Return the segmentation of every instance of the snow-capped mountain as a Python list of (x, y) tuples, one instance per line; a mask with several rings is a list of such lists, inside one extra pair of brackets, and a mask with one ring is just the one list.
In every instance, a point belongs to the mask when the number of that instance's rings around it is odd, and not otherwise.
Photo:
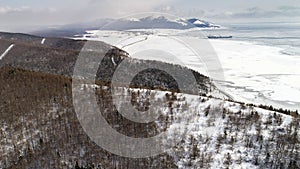
[(146, 16), (148, 17), (136, 18), (127, 18), (119, 19), (115, 20), (109, 24), (104, 26), (102, 29), (109, 30), (118, 30), (137, 29), (187, 29), (193, 27), (193, 25), (183, 19), (174, 19), (168, 18), (164, 16)]
[(186, 19), (174, 18), (163, 16), (146, 16), (148, 17), (136, 18), (127, 18), (115, 20), (110, 24), (107, 25), (103, 27), (103, 29), (116, 30), (116, 29), (120, 30), (129, 29), (187, 29), (195, 27), (204, 28), (219, 28), (220, 26), (212, 24), (212, 23), (202, 20), (194, 18), (190, 19)]
[(197, 27), (204, 28), (220, 28), (220, 26), (218, 25), (216, 25), (212, 23), (202, 20), (195, 18), (190, 18), (192, 19), (188, 19), (187, 21)]

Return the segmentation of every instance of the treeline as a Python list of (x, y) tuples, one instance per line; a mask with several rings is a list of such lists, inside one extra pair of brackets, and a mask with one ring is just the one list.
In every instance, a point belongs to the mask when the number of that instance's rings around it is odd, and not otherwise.
[(299, 117), (298, 110), (293, 111), (286, 109), (281, 108), (277, 109), (279, 108), (274, 108), (272, 105), (270, 106), (260, 104), (258, 107), (264, 109), (277, 112), (282, 113), (287, 115), (291, 115), (295, 117)]
[[(298, 110), (293, 111), (293, 110), (286, 109), (280, 108), (275, 108), (271, 105), (262, 105), (264, 104), (257, 105), (250, 103), (238, 102), (240, 101), (226, 100), (229, 101), (234, 102), (240, 104), (244, 109), (246, 106), (251, 107), (256, 107), (261, 108), (263, 109), (272, 111), (288, 115), (290, 115), (297, 118), (298, 117), (299, 119), (299, 115)], [(211, 96), (210, 96), (211, 98), (213, 97)]]

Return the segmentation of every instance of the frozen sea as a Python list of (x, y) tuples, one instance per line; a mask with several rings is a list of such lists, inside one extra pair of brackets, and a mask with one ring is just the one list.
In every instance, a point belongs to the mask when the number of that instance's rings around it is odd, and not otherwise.
[(279, 22), (275, 23), (254, 23), (232, 24), (224, 25), (229, 29), (217, 30), (207, 30), (203, 32), (208, 35), (212, 34), (223, 35), (231, 35), (234, 37), (229, 40), (211, 40), (211, 43), (218, 54), (224, 68), (225, 78), (229, 83), (227, 84), (223, 84), (229, 93), (236, 95), (236, 98), (257, 103), (271, 104), (280, 107), (300, 110), (300, 27), (300, 23), (284, 23)]
[[(213, 78), (217, 84), (226, 92), (232, 96), (235, 100), (250, 103), (271, 105), (278, 107), (295, 110), (300, 108), (300, 23), (281, 23), (264, 23), (222, 24), (224, 29), (207, 29), (195, 34), (195, 30), (190, 31), (166, 29), (160, 30), (130, 30), (124, 31), (94, 30), (88, 32), (84, 39), (103, 41), (121, 48), (128, 52), (131, 57), (142, 59), (158, 60), (171, 63), (182, 64), (188, 67)], [(233, 39), (205, 39), (209, 35), (233, 36)], [(201, 50), (201, 55), (206, 57), (197, 56), (197, 49)], [(213, 68), (211, 66), (215, 64), (218, 64)]]

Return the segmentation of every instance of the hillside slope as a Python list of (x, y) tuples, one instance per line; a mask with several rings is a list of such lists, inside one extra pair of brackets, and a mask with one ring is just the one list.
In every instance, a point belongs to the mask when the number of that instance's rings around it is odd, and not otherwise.
[[(77, 118), (73, 102), (81, 102), (72, 98), (72, 75), (75, 63), (85, 41), (80, 41), (60, 39), (47, 45), (47, 39), (42, 43), (43, 38), (37, 37), (36, 43), (29, 38), (23, 39), (18, 35), (8, 34), (0, 40), (0, 46), (5, 46), (0, 53), (4, 52), (12, 44), (16, 44), (0, 61), (0, 168), (74, 168), (78, 167), (93, 168), (193, 168), (300, 168), (300, 149), (299, 116), (296, 111), (284, 114), (271, 110), (263, 109), (253, 105), (219, 99), (212, 96), (207, 97), (212, 90), (217, 90), (208, 78), (197, 72), (192, 72), (198, 84), (185, 84), (197, 87), (198, 91), (194, 93), (179, 93), (178, 86), (174, 79), (164, 72), (152, 69), (148, 69), (135, 76), (131, 83), (130, 87), (124, 87), (122, 83), (115, 87), (117, 95), (122, 98), (131, 97), (130, 101), (113, 102), (111, 80), (117, 66), (124, 61), (128, 61), (129, 67), (141, 66), (153, 64), (179, 71), (191, 71), (185, 67), (158, 62), (129, 59), (125, 52), (101, 42), (94, 42), (101, 44), (106, 53), (92, 52), (88, 54), (104, 56), (97, 73), (96, 85), (83, 84), (75, 91), (92, 91), (96, 96), (99, 109), (106, 120), (116, 131), (128, 136), (145, 138), (154, 136), (165, 131), (170, 131), (163, 143), (166, 149), (172, 146), (172, 150), (154, 157), (139, 159), (126, 158), (111, 154), (93, 142), (84, 131)], [(126, 104), (130, 104), (139, 110), (146, 110), (153, 106), (149, 100), (153, 100), (161, 106), (153, 111), (162, 115), (153, 122), (145, 123), (137, 123), (122, 117), (120, 110), (126, 110)], [(121, 75), (125, 80), (128, 76), (125, 70)], [(176, 139), (177, 145), (168, 144)]]
[[(96, 51), (88, 51), (82, 50), (86, 41), (65, 39), (61, 38), (46, 38), (45, 43), (41, 44), (31, 40), (37, 38), (42, 41), (44, 39), (35, 36), (3, 33), (1, 34), (2, 38), (0, 41), (0, 46), (4, 47), (0, 52), (4, 52), (9, 46), (13, 44), (13, 48), (0, 60), (0, 67), (8, 66), (39, 72), (48, 73), (70, 77), (73, 75), (74, 67), (80, 53), (87, 53), (84, 55), (92, 55), (102, 57), (104, 58), (99, 66), (96, 78), (101, 81), (110, 82), (117, 68), (122, 62), (126, 61), (128, 69), (133, 71), (137, 67), (146, 67), (150, 65), (154, 65), (157, 67), (162, 67), (173, 72), (192, 72), (197, 84), (189, 83), (186, 82), (185, 85), (194, 86), (198, 86), (199, 92), (203, 94), (207, 94), (210, 92), (217, 91), (217, 89), (210, 81), (208, 77), (204, 76), (199, 73), (182, 66), (165, 63), (161, 62), (153, 61), (140, 60), (129, 58), (127, 53), (117, 48), (102, 42), (89, 42), (89, 46), (93, 45), (101, 48)], [(152, 69), (152, 70), (149, 69), (142, 72), (141, 71), (132, 83), (133, 86), (142, 86), (148, 88), (158, 88), (176, 90), (178, 89), (177, 85), (174, 83), (174, 79), (161, 71)], [(128, 71), (120, 72), (120, 76), (124, 79), (129, 78)], [(223, 94), (221, 95), (225, 98), (230, 98)], [(32, 37), (26, 39), (27, 36)]]
[[(18, 168), (60, 168), (64, 167), (71, 168), (75, 167), (76, 163), (81, 166), (97, 166), (104, 168), (153, 168), (236, 168), (240, 166), (246, 168), (299, 168), (299, 117), (286, 115), (241, 104), (210, 98), (184, 94), (147, 90), (119, 88), (118, 92), (122, 95), (135, 95), (134, 103), (139, 103), (140, 99), (150, 97), (163, 103), (161, 109), (155, 110), (165, 112), (155, 123), (142, 124), (134, 123), (122, 117), (113, 106), (110, 94), (110, 89), (104, 86), (93, 87), (87, 85), (83, 88), (77, 90), (94, 90), (98, 96), (99, 107), (109, 124), (120, 133), (136, 137), (150, 137), (169, 129), (172, 133), (165, 141), (166, 147), (170, 146), (168, 139), (179, 139), (178, 143), (172, 151), (156, 157), (141, 159), (129, 159), (110, 154), (98, 146), (86, 135), (77, 119), (72, 103), (71, 88), (71, 79), (66, 77), (17, 69), (8, 67), (0, 69), (1, 97), (1, 140), (0, 167), (5, 168), (9, 167)], [(183, 130), (188, 133), (182, 134)]]

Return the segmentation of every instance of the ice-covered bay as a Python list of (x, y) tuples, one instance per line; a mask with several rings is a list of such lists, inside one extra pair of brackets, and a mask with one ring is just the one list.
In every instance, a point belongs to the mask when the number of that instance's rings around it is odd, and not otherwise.
[(281, 52), (285, 49), (275, 47), (253, 44), (254, 43), (225, 40), (210, 40), (210, 41), (218, 55), (224, 70), (225, 78), (228, 83), (223, 83), (226, 89), (238, 99), (249, 101), (256, 103), (262, 103), (271, 104), (286, 108), (300, 109), (300, 70), (299, 66), (300, 62), (300, 56), (296, 56), (286, 55)]
[[(117, 46), (125, 50), (133, 57), (143, 59), (159, 60), (171, 63), (181, 64), (207, 75), (212, 76), (217, 80), (221, 80), (219, 83), (227, 93), (233, 96), (236, 100), (241, 101), (249, 102), (257, 104), (267, 104), (290, 109), (300, 109), (300, 56), (283, 54), (284, 49), (277, 47), (258, 44), (250, 42), (220, 39), (208, 40), (198, 36), (188, 34), (184, 32), (180, 33), (180, 30), (133, 30), (129, 31), (89, 31), (89, 34), (82, 37), (85, 39), (103, 41)], [(217, 56), (223, 69), (224, 79), (218, 79), (217, 75), (212, 75), (212, 71), (210, 58)], [(179, 39), (184, 38), (193, 46), (203, 45), (203, 41), (209, 42), (208, 47), (202, 47), (203, 50), (199, 57), (193, 49), (187, 50), (188, 48), (184, 47), (184, 43), (178, 43), (178, 37), (181, 36)], [(162, 50), (169, 52), (161, 52)]]

